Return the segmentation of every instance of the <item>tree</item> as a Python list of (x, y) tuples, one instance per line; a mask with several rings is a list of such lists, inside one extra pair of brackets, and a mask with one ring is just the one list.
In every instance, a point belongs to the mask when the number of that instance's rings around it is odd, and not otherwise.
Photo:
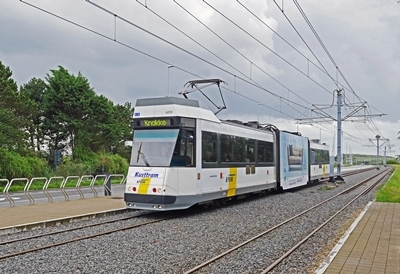
[(79, 151), (77, 156), (82, 157), (84, 153), (93, 152), (103, 152), (107, 151), (107, 144), (109, 141), (110, 135), (112, 135), (113, 119), (113, 103), (108, 99), (102, 95), (100, 96), (94, 96), (91, 98), (87, 107), (87, 116), (85, 122), (85, 128), (79, 132), (76, 136), (76, 142), (75, 151)]
[(63, 67), (59, 66), (58, 70), (51, 70), (51, 75), (47, 74), (47, 87), (43, 99), (43, 122), (41, 127), (45, 135), (49, 140), (49, 149), (64, 149), (69, 147), (73, 153), (79, 139), (80, 132), (85, 132), (87, 122), (90, 117), (90, 102), (94, 99), (95, 95), (94, 91), (90, 86), (88, 80), (80, 73), (76, 76), (72, 75)]
[(130, 154), (130, 151), (127, 152), (124, 144), (126, 140), (132, 140), (132, 130), (131, 126), (132, 122), (133, 110), (130, 103), (125, 103), (125, 105), (114, 105), (114, 103), (102, 95), (94, 97), (90, 104), (89, 117), (84, 131), (80, 132), (79, 137), (80, 139), (78, 143), (83, 147), (88, 148), (93, 152), (122, 153), (125, 157)]
[(30, 123), (28, 117), (30, 114), (32, 109), (28, 100), (26, 97), (18, 92), (18, 88), (16, 82), (11, 78), (12, 72), (9, 67), (4, 66), (0, 60), (0, 147), (21, 151), (26, 150), (26, 145), (27, 135), (25, 129), (29, 127)]
[(125, 141), (131, 141), (133, 137), (133, 128), (132, 130), (134, 109), (131, 103), (127, 102), (123, 105), (118, 104), (114, 106), (114, 120), (117, 133), (112, 144), (111, 151), (120, 155), (129, 160), (130, 156), (131, 149), (125, 146)]
[(46, 79), (48, 83), (43, 98), (43, 119), (42, 128), (49, 141), (49, 147), (53, 149), (70, 149), (74, 159), (78, 158), (83, 159), (92, 152), (123, 153), (125, 158), (128, 153), (125, 148), (124, 141), (132, 139), (132, 131), (131, 126), (132, 122), (133, 110), (130, 103), (123, 105), (114, 105), (112, 101), (102, 95), (98, 96), (90, 86), (89, 81), (80, 73), (76, 76), (72, 75), (60, 65), (58, 70), (51, 70), (51, 75), (48, 74)]
[(43, 134), (40, 127), (43, 117), (43, 112), (42, 105), (43, 101), (44, 93), (46, 89), (46, 83), (40, 79), (32, 78), (28, 83), (21, 86), (20, 91), (21, 94), (29, 99), (32, 106), (32, 112), (30, 117), (29, 117), (32, 122), (28, 129), (29, 135), (30, 147), (39, 151), (41, 150), (41, 146), (44, 142), (43, 138)]
[(28, 177), (40, 175), (44, 175), (48, 170), (43, 159), (39, 159), (35, 151), (48, 151), (47, 163), (53, 164), (53, 157), (56, 150), (72, 152), (71, 162), (77, 165), (82, 165), (84, 170), (89, 165), (97, 169), (105, 167), (110, 170), (125, 170), (124, 165), (128, 163), (120, 157), (112, 154), (119, 154), (125, 158), (129, 159), (130, 149), (125, 148), (124, 141), (132, 139), (132, 126), (133, 109), (130, 103), (123, 105), (115, 104), (103, 95), (98, 96), (90, 86), (89, 82), (80, 72), (76, 75), (71, 74), (61, 66), (47, 74), (45, 80), (33, 78), (19, 89), (15, 81), (11, 77), (13, 72), (0, 61), (0, 176), (9, 178), (24, 176)]

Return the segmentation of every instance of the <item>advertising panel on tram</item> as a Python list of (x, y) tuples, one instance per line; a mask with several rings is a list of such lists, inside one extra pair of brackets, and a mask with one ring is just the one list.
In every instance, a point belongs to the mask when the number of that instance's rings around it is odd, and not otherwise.
[(307, 184), (308, 180), (309, 169), (308, 160), (308, 139), (305, 137), (282, 131), (280, 133), (280, 167), (281, 185), (282, 189), (286, 189), (296, 187)]

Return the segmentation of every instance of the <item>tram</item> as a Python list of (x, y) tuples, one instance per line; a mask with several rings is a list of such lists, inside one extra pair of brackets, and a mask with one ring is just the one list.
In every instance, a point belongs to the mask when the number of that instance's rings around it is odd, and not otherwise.
[(329, 149), (327, 145), (314, 142), (298, 133), (282, 131), (271, 125), (262, 126), (257, 122), (243, 122), (235, 120), (222, 121), (199, 101), (185, 98), (163, 97), (138, 99), (136, 103), (134, 115), (134, 133), (131, 157), (124, 197), (127, 208), (163, 211), (185, 209), (197, 204), (209, 204), (247, 196), (251, 194), (280, 188), (284, 190), (302, 186), (325, 177), (329, 166)]

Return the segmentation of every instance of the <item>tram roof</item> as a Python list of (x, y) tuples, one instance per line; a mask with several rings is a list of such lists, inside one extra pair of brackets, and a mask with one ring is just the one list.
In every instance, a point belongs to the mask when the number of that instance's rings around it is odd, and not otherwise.
[[(197, 100), (188, 99), (173, 97), (159, 97), (157, 98), (149, 98), (137, 99), (135, 107), (135, 116), (140, 117), (156, 117), (170, 116), (172, 115), (184, 117), (197, 118), (218, 123), (221, 123), (217, 116), (205, 105), (201, 102)], [(165, 110), (168, 108), (168, 111)]]
[(156, 98), (149, 98), (137, 99), (136, 104), (137, 108), (139, 106), (145, 106), (166, 105), (173, 105), (171, 104), (186, 106), (196, 107), (205, 109), (209, 110), (203, 103), (197, 100), (188, 99), (175, 97), (160, 97)]

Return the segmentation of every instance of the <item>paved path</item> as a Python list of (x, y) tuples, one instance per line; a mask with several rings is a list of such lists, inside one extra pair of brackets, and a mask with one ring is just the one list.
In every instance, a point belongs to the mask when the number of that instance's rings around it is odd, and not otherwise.
[[(353, 229), (346, 234), (347, 240), (342, 239), (326, 260), (325, 264), (329, 263), (325, 269), (320, 269), (317, 273), (333, 274), (340, 273), (361, 273), (359, 274), (374, 273), (378, 274), (389, 273), (400, 274), (400, 204), (371, 202), (372, 203)], [(340, 243), (344, 241), (344, 244)]]
[(68, 222), (79, 219), (92, 218), (109, 213), (112, 214), (125, 210), (125, 204), (122, 197), (117, 197), (109, 197), (87, 198), (80, 200), (74, 200), (50, 203), (30, 205), (6, 208), (0, 208), (0, 235), (3, 234), (32, 229), (36, 227), (41, 227), (59, 224), (63, 222)]

